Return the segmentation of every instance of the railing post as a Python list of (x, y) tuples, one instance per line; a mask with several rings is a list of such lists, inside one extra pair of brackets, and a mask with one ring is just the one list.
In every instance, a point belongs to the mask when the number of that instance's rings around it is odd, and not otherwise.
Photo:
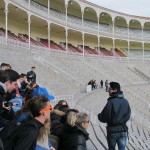
[(8, 11), (9, 13), (8, 8), (8, 2), (5, 2), (5, 11), (4, 9), (5, 15), (5, 29), (6, 27), (5, 32), (5, 42), (7, 46), (8, 34)]

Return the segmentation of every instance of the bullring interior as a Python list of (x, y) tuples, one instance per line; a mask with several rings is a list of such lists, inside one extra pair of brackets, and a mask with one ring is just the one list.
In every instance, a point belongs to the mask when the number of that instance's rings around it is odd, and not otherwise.
[(97, 120), (97, 115), (102, 109), (106, 103), (108, 96), (104, 89), (98, 88), (88, 93), (86, 91), (86, 86), (89, 80), (95, 79), (98, 86), (101, 79), (111, 81), (118, 81), (121, 85), (126, 98), (128, 99), (132, 109), (132, 116), (128, 124), (129, 130), (129, 140), (126, 146), (128, 150), (150, 150), (150, 95), (149, 91), (150, 87), (150, 18), (142, 16), (134, 16), (130, 14), (126, 14), (98, 6), (87, 1), (83, 0), (8, 0), (0, 0), (0, 62), (6, 62), (11, 64), (11, 66), (20, 72), (27, 72), (32, 65), (36, 66), (37, 70), (37, 78), (39, 84), (45, 86), (50, 92), (54, 94), (56, 98), (54, 104), (60, 99), (66, 99), (71, 106), (89, 114), (91, 119), (90, 126), (88, 130), (90, 134), (90, 139), (87, 144), (89, 150), (103, 150), (107, 149), (106, 134), (105, 125), (101, 123)]

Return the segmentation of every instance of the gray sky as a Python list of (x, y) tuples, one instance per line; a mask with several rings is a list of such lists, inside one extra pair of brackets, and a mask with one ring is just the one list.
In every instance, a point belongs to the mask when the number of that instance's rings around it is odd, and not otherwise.
[(125, 13), (132, 15), (136, 15), (141, 16), (150, 17), (150, 0), (86, 0), (90, 2), (101, 6), (107, 8), (117, 11)]

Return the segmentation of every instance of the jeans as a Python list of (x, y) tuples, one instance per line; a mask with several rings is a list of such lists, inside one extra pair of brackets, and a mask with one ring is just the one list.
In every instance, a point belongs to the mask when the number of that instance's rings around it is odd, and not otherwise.
[(127, 133), (125, 132), (113, 133), (109, 133), (108, 131), (107, 135), (107, 139), (109, 150), (115, 150), (116, 143), (118, 146), (118, 150), (125, 150), (127, 135)]

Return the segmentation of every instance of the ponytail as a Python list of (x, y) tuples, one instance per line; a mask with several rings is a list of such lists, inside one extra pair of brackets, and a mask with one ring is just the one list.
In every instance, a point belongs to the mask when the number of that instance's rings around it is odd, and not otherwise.
[(76, 125), (77, 116), (75, 112), (70, 112), (67, 117), (67, 122), (71, 127), (72, 125), (72, 127)]

